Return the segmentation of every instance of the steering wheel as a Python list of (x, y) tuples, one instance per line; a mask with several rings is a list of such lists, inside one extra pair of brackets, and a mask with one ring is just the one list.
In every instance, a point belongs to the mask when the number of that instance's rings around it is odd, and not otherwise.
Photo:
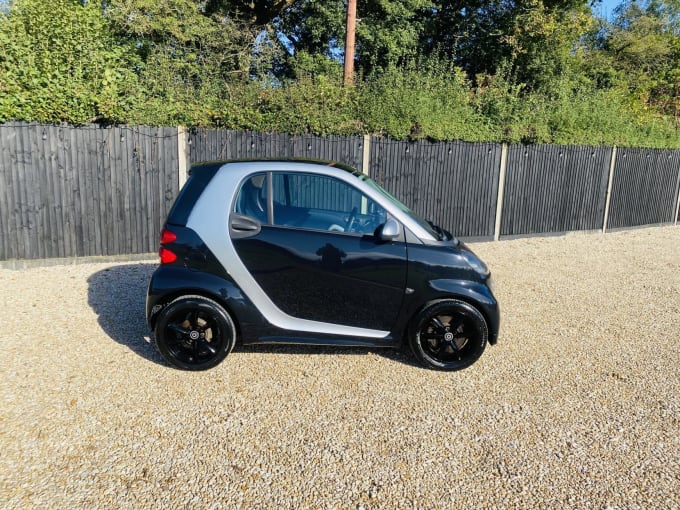
[(355, 205), (351, 211), (348, 218), (345, 228), (345, 232), (350, 232), (353, 225), (355, 221), (358, 211), (357, 207)]

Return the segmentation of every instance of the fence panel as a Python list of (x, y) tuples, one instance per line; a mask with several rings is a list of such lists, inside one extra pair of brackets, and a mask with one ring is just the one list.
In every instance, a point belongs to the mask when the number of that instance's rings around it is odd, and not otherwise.
[[(161, 226), (178, 191), (178, 128), (139, 127), (73, 127), (20, 122), (0, 126), (0, 260), (148, 253), (156, 250)], [(323, 137), (213, 130), (190, 130), (189, 161), (297, 157), (338, 161), (363, 170), (418, 213), (463, 237), (493, 237), (500, 171), (501, 145), (458, 142), (398, 142), (376, 137), (371, 138), (369, 168), (363, 169), (364, 137)], [(598, 229), (602, 227), (611, 154), (610, 148), (543, 146), (509, 146), (502, 213), (501, 236)], [(619, 149), (613, 176), (608, 229), (675, 221), (680, 187), (680, 150)]]
[(451, 231), (454, 235), (462, 237), (492, 237), (494, 233), (495, 209), (497, 197), (501, 151), (501, 144), (453, 142), (432, 143), (427, 141), (409, 142), (399, 142), (373, 137), (371, 141), (370, 164), (370, 176), (388, 191), (423, 217), (432, 221)]
[(673, 222), (674, 218), (680, 168), (680, 152), (669, 150), (631, 149), (618, 149), (612, 186), (610, 209), (607, 228), (618, 228), (642, 225)]
[(501, 235), (509, 235), (563, 232), (577, 230), (593, 230), (602, 228), (609, 168), (612, 149), (603, 147), (574, 147), (543, 145), (539, 146), (528, 146), (514, 145), (509, 147), (506, 174), (501, 226)]
[(223, 130), (206, 130), (200, 129), (189, 132), (191, 163), (206, 161), (235, 159), (282, 158), (306, 158), (340, 162), (363, 171), (363, 137), (355, 136), (348, 137), (338, 136), (321, 137), (309, 135), (292, 135), (276, 133), (260, 133)]
[(93, 126), (75, 127), (22, 123), (0, 126), (0, 260), (68, 257), (144, 253), (155, 251), (163, 221), (178, 191), (177, 128), (125, 127), (104, 128)]

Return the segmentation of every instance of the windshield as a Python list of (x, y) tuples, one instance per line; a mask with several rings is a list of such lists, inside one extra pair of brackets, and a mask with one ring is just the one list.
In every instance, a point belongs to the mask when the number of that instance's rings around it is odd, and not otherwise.
[(423, 219), (415, 213), (375, 182), (367, 176), (361, 173), (357, 176), (373, 188), (379, 192), (385, 197), (394, 205), (407, 214), (425, 230), (429, 233), (436, 239), (443, 240), (447, 237), (443, 230), (439, 227), (430, 222)]

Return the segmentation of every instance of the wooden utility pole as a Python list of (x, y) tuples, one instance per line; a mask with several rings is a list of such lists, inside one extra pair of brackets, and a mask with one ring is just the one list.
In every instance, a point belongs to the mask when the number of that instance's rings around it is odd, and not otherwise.
[(346, 36), (344, 62), (344, 78), (343, 83), (345, 87), (353, 85), (354, 65), (355, 43), (356, 11), (356, 0), (348, 0), (346, 24)]

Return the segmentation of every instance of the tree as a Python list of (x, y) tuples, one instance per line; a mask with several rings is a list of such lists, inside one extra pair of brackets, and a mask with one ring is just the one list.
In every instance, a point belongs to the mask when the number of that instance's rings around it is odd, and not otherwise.
[(113, 30), (120, 39), (134, 44), (140, 60), (138, 72), (145, 99), (129, 117), (136, 122), (147, 122), (150, 117), (161, 123), (207, 125), (220, 122), (220, 116), (215, 113), (222, 109), (221, 105), (249, 86), (252, 73), (261, 71), (261, 61), (269, 62), (268, 56), (256, 52), (255, 47), (258, 31), (241, 21), (209, 14), (200, 9), (199, 4), (193, 0), (112, 0), (106, 5), (105, 16), (110, 22)]
[(500, 38), (509, 54), (501, 59), (509, 64), (513, 78), (528, 91), (538, 91), (549, 96), (556, 96), (579, 81), (577, 65), (577, 48), (582, 37), (593, 27), (594, 21), (590, 11), (583, 4), (550, 6), (542, 0), (528, 0), (523, 3), (526, 8), (515, 15), (506, 35)]
[(671, 39), (665, 29), (663, 21), (659, 16), (659, 12), (654, 9), (646, 8), (636, 2), (627, 2), (617, 8), (617, 15), (606, 43), (607, 50), (613, 56), (618, 68), (636, 74), (647, 75), (658, 71), (667, 65), (669, 56), (671, 52)]
[[(587, 2), (583, 0), (544, 0), (540, 2), (532, 0), (439, 0), (434, 2), (430, 14), (425, 21), (420, 44), (426, 53), (441, 53), (452, 59), (467, 71), (471, 79), (479, 73), (494, 74), (498, 67), (504, 65), (512, 56), (514, 50), (508, 38), (516, 34), (518, 27), (527, 31), (528, 27), (523, 26), (523, 22), (529, 21), (537, 12), (557, 17), (576, 9), (582, 9)], [(540, 29), (533, 36), (541, 39)]]
[(223, 77), (231, 74), (240, 73), (247, 76), (250, 70), (253, 47), (257, 31), (246, 25), (233, 20), (209, 15), (200, 10), (197, 2), (193, 0), (112, 0), (106, 3), (105, 15), (112, 24), (112, 28), (121, 38), (135, 42), (143, 61), (161, 53), (167, 58), (177, 63), (177, 71), (184, 81), (200, 80), (204, 77), (217, 74)]
[[(356, 45), (356, 68), (359, 74), (366, 75), (415, 59), (420, 53), (420, 38), (425, 20), (431, 14), (432, 2), (428, 0), (384, 0), (380, 2), (372, 2), (359, 0), (357, 6)], [(302, 51), (312, 54), (322, 53), (330, 58), (337, 58), (342, 54), (345, 34), (345, 2), (341, 0), (306, 0), (295, 2), (280, 18), (276, 24), (277, 29), (290, 41), (291, 51), (296, 52)]]
[(665, 1), (653, 0), (648, 2), (625, 2), (616, 9), (616, 17), (609, 29), (603, 44), (603, 51), (610, 57), (613, 67), (623, 74), (628, 89), (633, 97), (647, 105), (658, 107), (662, 112), (675, 116), (676, 123), (680, 123), (680, 1)]
[(269, 25), (275, 20), (283, 15), (285, 11), (295, 4), (300, 0), (262, 0), (258, 1), (246, 0), (206, 0), (204, 10), (209, 16), (214, 14), (244, 21), (248, 24), (261, 29)]

